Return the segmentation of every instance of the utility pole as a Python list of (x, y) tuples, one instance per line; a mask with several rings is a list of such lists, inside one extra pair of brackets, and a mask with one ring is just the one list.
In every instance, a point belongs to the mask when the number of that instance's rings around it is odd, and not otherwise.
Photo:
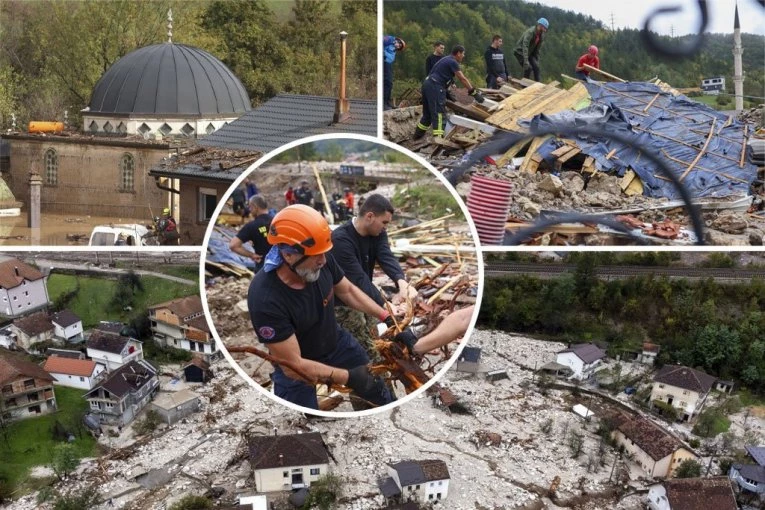
[(615, 454), (615, 457), (609, 477), (609, 483), (611, 482), (616, 465), (620, 456), (617, 452), (617, 454)]
[(616, 31), (615, 30), (614, 16), (613, 11), (612, 11), (610, 15), (611, 23), (611, 27), (612, 31)]

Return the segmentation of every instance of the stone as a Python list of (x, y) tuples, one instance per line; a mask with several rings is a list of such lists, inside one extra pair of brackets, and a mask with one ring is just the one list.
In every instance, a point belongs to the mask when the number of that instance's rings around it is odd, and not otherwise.
[(526, 213), (532, 218), (536, 218), (541, 212), (541, 207), (537, 204), (533, 202), (529, 199), (525, 197), (521, 197), (516, 200), (517, 206), (521, 208), (522, 211)]
[(575, 172), (564, 172), (561, 177), (563, 184), (565, 192), (570, 195), (574, 195), (584, 190), (585, 186), (585, 181), (579, 173)]
[(544, 191), (551, 193), (555, 196), (561, 195), (563, 189), (563, 185), (562, 181), (558, 177), (551, 174), (546, 174), (545, 178), (537, 184), (537, 188)]
[(621, 189), (618, 177), (609, 175), (599, 172), (594, 175), (590, 178), (586, 188), (588, 192), (592, 193), (597, 192), (603, 192), (612, 195), (621, 195)]

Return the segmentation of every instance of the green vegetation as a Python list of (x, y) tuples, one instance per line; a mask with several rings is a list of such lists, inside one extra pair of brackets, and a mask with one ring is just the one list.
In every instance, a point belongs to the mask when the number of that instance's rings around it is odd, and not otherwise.
[(157, 412), (153, 410), (148, 410), (145, 414), (144, 418), (134, 424), (133, 428), (136, 434), (140, 436), (151, 433), (151, 432), (155, 431), (161, 422), (161, 418)]
[(334, 503), (342, 496), (343, 488), (343, 479), (337, 475), (327, 474), (314, 481), (311, 485), (308, 498), (301, 508), (306, 510), (316, 508), (323, 510), (330, 510), (335, 507)]
[(62, 480), (76, 469), (79, 464), (79, 460), (74, 446), (68, 443), (59, 443), (53, 449), (53, 455), (50, 466), (58, 478)]
[(80, 492), (68, 494), (64, 496), (58, 496), (55, 501), (53, 507), (54, 510), (81, 510), (94, 507), (99, 502), (99, 496), (97, 491), (91, 487)]
[[(50, 299), (55, 301), (59, 295), (71, 291), (79, 285), (80, 290), (74, 298), (69, 302), (68, 307), (82, 319), (84, 328), (92, 327), (105, 320), (128, 322), (136, 313), (119, 308), (115, 310), (111, 305), (116, 290), (119, 286), (117, 281), (102, 278), (77, 276), (54, 273), (48, 278), (48, 290)], [(143, 291), (136, 290), (131, 305), (134, 310), (145, 310), (148, 306), (193, 294), (198, 291), (197, 287), (178, 283), (157, 277), (143, 276), (139, 279), (144, 288)]]
[(96, 452), (96, 440), (84, 429), (81, 419), (88, 409), (87, 401), (81, 397), (86, 393), (82, 390), (57, 386), (55, 389), (58, 411), (48, 415), (11, 422), (8, 426), (9, 443), (0, 440), (0, 458), (4, 459), (0, 465), (0, 480), (6, 479), (10, 486), (23, 489), (25, 482), (29, 469), (34, 466), (49, 465), (54, 461), (56, 446), (65, 444), (55, 440), (52, 433), (56, 420), (75, 436), (75, 441), (66, 445), (71, 447), (76, 458), (91, 456)]
[(148, 359), (157, 363), (179, 363), (191, 361), (192, 357), (191, 352), (185, 350), (172, 347), (164, 347), (157, 344), (152, 338), (143, 343), (144, 356)]
[[(397, 57), (394, 64), (394, 95), (398, 96), (411, 87), (419, 89), (424, 75), (424, 61), (436, 40), (445, 41), (448, 53), (453, 45), (462, 43), (467, 49), (463, 69), (472, 83), (483, 86), (485, 71), (483, 54), (494, 33), (503, 36), (507, 65), (512, 76), (520, 76), (521, 70), (512, 53), (524, 29), (534, 24), (541, 15), (550, 20), (550, 30), (545, 38), (540, 63), (543, 83), (560, 79), (560, 73), (573, 74), (576, 61), (592, 43), (599, 46), (602, 69), (629, 81), (644, 81), (656, 76), (675, 87), (699, 87), (702, 79), (715, 76), (724, 76), (731, 92), (733, 34), (707, 34), (703, 49), (690, 58), (671, 60), (649, 54), (636, 29), (611, 31), (592, 17), (520, 0), (479, 0), (432, 3), (401, 0), (385, 0), (384, 33), (400, 36), (407, 42), (407, 50)], [(743, 66), (746, 77), (743, 94), (750, 96), (762, 96), (765, 89), (765, 69), (762, 64), (765, 59), (765, 37), (742, 33)], [(690, 36), (674, 38), (660, 37), (666, 43), (675, 46), (685, 43)]]
[(701, 464), (696, 461), (689, 459), (682, 461), (675, 472), (675, 478), (696, 478), (701, 476)]
[(703, 411), (699, 416), (696, 423), (693, 428), (693, 433), (699, 436), (711, 438), (728, 431), (731, 423), (721, 408), (710, 408)]
[(656, 400), (652, 402), (653, 405), (666, 420), (670, 422), (675, 422), (678, 418), (678, 410), (672, 405), (662, 401)]
[(212, 501), (202, 496), (187, 495), (171, 506), (169, 510), (207, 510), (213, 508)]
[(454, 198), (444, 185), (423, 185), (398, 187), (391, 201), (395, 208), (402, 208), (409, 212), (414, 213), (422, 220), (433, 219), (449, 214), (454, 213), (454, 221), (460, 222), (464, 221), (464, 214)]

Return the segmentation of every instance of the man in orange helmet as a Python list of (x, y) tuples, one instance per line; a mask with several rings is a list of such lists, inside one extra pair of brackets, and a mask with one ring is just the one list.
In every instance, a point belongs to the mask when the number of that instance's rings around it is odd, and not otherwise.
[(334, 309), (335, 295), (351, 307), (376, 317), (390, 325), (394, 324), (390, 314), (348, 280), (329, 252), (332, 248), (331, 232), (325, 218), (311, 207), (298, 204), (283, 209), (272, 220), (267, 238), (272, 247), (267, 256), (264, 269), (255, 276), (249, 288), (248, 303), (251, 321), (260, 342), (266, 344), (272, 356), (286, 363), (276, 366), (272, 376), (276, 396), (306, 408), (319, 409), (314, 384), (319, 381), (348, 386), (361, 399), (375, 405), (383, 405), (392, 401), (393, 397), (381, 378), (371, 375), (367, 366), (370, 358), (355, 338), (337, 325)]

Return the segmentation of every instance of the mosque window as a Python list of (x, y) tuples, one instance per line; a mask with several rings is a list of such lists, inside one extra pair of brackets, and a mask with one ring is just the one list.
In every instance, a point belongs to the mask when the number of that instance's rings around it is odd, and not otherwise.
[(121, 134), (126, 134), (127, 132), (127, 127), (125, 123), (124, 122), (120, 122), (117, 127), (117, 132)]
[(120, 164), (120, 191), (125, 192), (130, 192), (134, 191), (135, 160), (132, 154), (124, 154), (121, 159)]
[(108, 133), (112, 133), (114, 130), (114, 128), (112, 124), (108, 121), (104, 124), (103, 128), (104, 132)]
[(138, 128), (137, 132), (145, 137), (151, 132), (151, 128), (145, 123), (142, 123), (140, 127)]
[(211, 123), (210, 122), (206, 128), (206, 134), (212, 134), (215, 130), (216, 129), (214, 125)]
[(89, 130), (94, 133), (98, 131), (99, 129), (97, 122), (94, 119), (89, 125)]
[(46, 151), (44, 156), (45, 170), (45, 184), (54, 186), (58, 184), (58, 155), (54, 149), (51, 148)]
[(164, 123), (159, 129), (163, 136), (168, 136), (172, 131), (172, 127), (166, 123)]
[(194, 135), (195, 131), (194, 127), (189, 124), (190, 123), (186, 123), (181, 130), (181, 131), (186, 137), (190, 137)]

